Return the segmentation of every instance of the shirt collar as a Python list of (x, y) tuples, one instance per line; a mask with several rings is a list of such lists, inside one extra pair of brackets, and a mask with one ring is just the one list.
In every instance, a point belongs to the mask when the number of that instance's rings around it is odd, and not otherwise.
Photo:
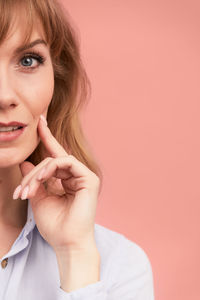
[(36, 225), (32, 209), (30, 200), (28, 199), (27, 198), (28, 202), (27, 216), (27, 220), (26, 223), (24, 227), (24, 232), (25, 236), (31, 232), (35, 226)]
[[(25, 248), (26, 248), (29, 242), (29, 240), (27, 237), (28, 234), (33, 230), (36, 225), (30, 201), (31, 200), (27, 199), (28, 201), (27, 216), (27, 220), (21, 232), (15, 241), (11, 248), (6, 255), (3, 256), (2, 261), (5, 257), (7, 258), (21, 251)], [(0, 260), (1, 262), (1, 258)]]

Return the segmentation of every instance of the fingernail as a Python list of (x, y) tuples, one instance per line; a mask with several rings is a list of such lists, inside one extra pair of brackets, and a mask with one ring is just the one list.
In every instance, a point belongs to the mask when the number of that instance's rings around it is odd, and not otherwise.
[(44, 121), (47, 126), (47, 121), (45, 117), (42, 115), (40, 115), (40, 119)]
[(29, 186), (26, 186), (23, 191), (21, 198), (23, 200), (25, 200), (27, 198), (29, 190)]
[(20, 185), (18, 186), (17, 186), (13, 194), (13, 198), (14, 200), (19, 198), (19, 196), (21, 189), (21, 185)]

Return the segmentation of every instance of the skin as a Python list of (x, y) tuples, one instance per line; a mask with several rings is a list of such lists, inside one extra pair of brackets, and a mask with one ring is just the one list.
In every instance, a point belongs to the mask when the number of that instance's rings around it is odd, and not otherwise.
[[(94, 230), (97, 201), (99, 193), (100, 181), (96, 175), (81, 162), (67, 152), (57, 141), (44, 121), (40, 120), (39, 115), (46, 116), (53, 93), (54, 86), (52, 65), (48, 48), (41, 45), (36, 46), (46, 58), (46, 64), (29, 73), (20, 68), (16, 68), (16, 59), (13, 55), (13, 50), (20, 42), (21, 33), (20, 26), (15, 26), (17, 29), (12, 36), (0, 46), (0, 121), (7, 122), (14, 120), (18, 120), (28, 124), (26, 132), (13, 142), (0, 142), (0, 226), (1, 256), (7, 252), (6, 246), (11, 246), (10, 241), (16, 238), (13, 229), (8, 231), (8, 226), (20, 228), (25, 225), (27, 212), (27, 201), (20, 200), (29, 198), (37, 227), (41, 235), (55, 251), (58, 263), (60, 278), (61, 288), (68, 292), (78, 289), (100, 280), (100, 256), (96, 244)], [(42, 161), (36, 166), (29, 162), (23, 162), (36, 148), (41, 139), (49, 156)], [(47, 193), (44, 183), (53, 177), (61, 183), (65, 193), (61, 196)], [(41, 37), (42, 31), (38, 29), (33, 34), (32, 40)], [(12, 199), (10, 191), (14, 192), (12, 197), (17, 200)], [(2, 240), (5, 235), (8, 241)]]
[[(45, 240), (57, 251), (65, 249), (74, 249), (85, 248), (89, 244), (95, 246), (94, 235), (94, 224), (96, 212), (97, 199), (99, 193), (100, 181), (96, 174), (89, 169), (72, 155), (69, 155), (63, 147), (57, 141), (46, 124), (40, 120), (40, 114), (46, 112), (47, 106), (51, 99), (53, 86), (53, 74), (52, 65), (49, 59), (49, 64), (40, 68), (37, 72), (32, 75), (23, 74), (21, 79), (24, 84), (15, 85), (15, 90), (8, 88), (8, 83), (5, 79), (7, 90), (12, 92), (13, 97), (9, 97), (6, 103), (5, 109), (14, 115), (14, 109), (11, 109), (11, 104), (15, 102), (19, 105), (15, 107), (15, 113), (19, 112), (21, 107), (22, 115), (28, 119), (29, 127), (27, 131), (27, 135), (22, 135), (14, 145), (9, 144), (9, 154), (6, 154), (10, 164), (14, 168), (20, 168), (21, 173), (19, 185), (15, 189), (14, 193), (16, 198), (25, 199), (29, 197), (38, 229)], [(36, 166), (29, 162), (23, 162), (26, 157), (33, 151), (39, 140), (41, 140), (49, 156), (42, 161)], [(52, 177), (56, 178), (60, 181), (65, 192), (64, 196), (54, 195), (49, 195), (43, 183)], [(9, 73), (6, 68), (8, 59), (0, 63), (5, 74)], [(44, 166), (46, 171), (41, 179), (38, 177)], [(34, 86), (31, 91), (27, 88), (27, 84), (33, 84)], [(4, 48), (4, 59), (6, 59), (6, 48)], [(29, 187), (28, 193), (24, 193), (27, 186)], [(15, 76), (13, 69), (11, 67), (13, 76)], [(17, 189), (20, 184), (21, 190)], [(2, 149), (2, 153), (7, 152)], [(20, 92), (22, 88), (24, 93)], [(1, 159), (0, 163), (4, 164)], [(46, 55), (48, 53), (46, 48)], [(2, 177), (4, 173), (2, 170)], [(19, 179), (18, 177), (15, 184)], [(20, 202), (24, 201), (15, 200)]]
[[(98, 177), (82, 163), (73, 156), (68, 154), (65, 149), (61, 146), (52, 134), (45, 122), (41, 120), (38, 125), (39, 135), (50, 156), (46, 158), (36, 166), (29, 162), (23, 162), (20, 166), (23, 176), (21, 184), (16, 189), (16, 199), (19, 195), (23, 199), (29, 198), (32, 206), (35, 221), (38, 229), (41, 235), (52, 247), (55, 252), (59, 269), (61, 288), (65, 291), (70, 292), (96, 282), (100, 280), (100, 254), (96, 244), (94, 230), (97, 201), (99, 192), (100, 182)], [(52, 177), (60, 179), (65, 192), (63, 196), (48, 194), (43, 183)]]
[[(27, 209), (27, 201), (13, 201), (12, 196), (14, 190), (21, 180), (22, 176), (19, 166), (19, 163), (23, 162), (34, 150), (37, 146), (40, 140), (37, 129), (40, 113), (46, 117), (48, 108), (52, 98), (54, 87), (54, 77), (52, 63), (50, 55), (49, 47), (43, 44), (39, 44), (17, 55), (14, 55), (14, 49), (21, 45), (21, 41), (23, 36), (23, 21), (20, 17), (17, 21), (17, 25), (13, 26), (14, 31), (11, 31), (9, 36), (0, 46), (0, 121), (7, 123), (11, 121), (20, 121), (28, 125), (22, 135), (13, 141), (0, 142), (0, 193), (1, 197), (0, 202), (0, 232), (5, 229), (19, 229), (23, 227), (26, 221)], [(28, 69), (24, 58), (24, 54), (35, 50), (45, 57), (44, 65), (40, 65), (38, 61), (33, 57), (29, 58), (29, 66), (38, 68), (32, 69)], [(31, 39), (33, 41), (38, 38), (45, 39), (41, 29), (38, 25), (34, 30)]]

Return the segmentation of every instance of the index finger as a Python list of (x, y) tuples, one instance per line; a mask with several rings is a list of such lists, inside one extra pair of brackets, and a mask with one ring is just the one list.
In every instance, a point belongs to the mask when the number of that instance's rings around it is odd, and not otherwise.
[(44, 117), (43, 115), (40, 115), (38, 126), (39, 138), (40, 136), (41, 140), (52, 157), (56, 158), (57, 157), (63, 156), (67, 156), (69, 155), (64, 148), (63, 148), (52, 134), (50, 130), (46, 124), (41, 117), (41, 116)]

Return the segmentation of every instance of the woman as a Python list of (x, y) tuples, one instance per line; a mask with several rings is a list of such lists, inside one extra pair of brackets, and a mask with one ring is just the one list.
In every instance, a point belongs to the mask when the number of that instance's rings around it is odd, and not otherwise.
[(54, 0), (14, 0), (0, 0), (0, 180), (0, 256), (1, 260), (0, 275), (0, 299), (9, 300), (45, 299), (52, 300), (76, 299), (115, 300), (120, 299), (153, 300), (153, 282), (151, 266), (146, 253), (136, 244), (120, 234), (95, 223), (95, 216), (98, 196), (101, 189), (102, 175), (99, 167), (89, 152), (79, 121), (78, 112), (87, 98), (87, 89), (90, 85), (81, 61), (78, 43), (73, 29), (68, 21), (67, 12)]

